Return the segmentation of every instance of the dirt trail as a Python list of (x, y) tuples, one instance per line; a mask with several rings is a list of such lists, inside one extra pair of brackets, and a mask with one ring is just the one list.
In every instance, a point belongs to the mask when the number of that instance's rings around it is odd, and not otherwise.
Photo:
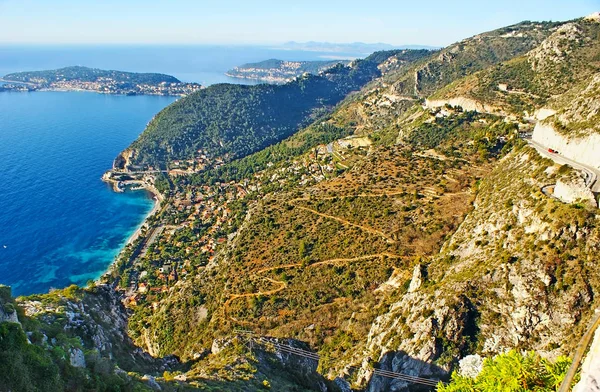
[(391, 243), (395, 243), (396, 241), (381, 231), (374, 229), (374, 228), (353, 223), (345, 219), (341, 218), (335, 216), (322, 213), (310, 208), (296, 205), (295, 207), (312, 213), (319, 216), (337, 221), (345, 225), (356, 227), (372, 234), (378, 235), (384, 238)]
[[(399, 191), (386, 192), (367, 194), (366, 193), (345, 195), (337, 196), (332, 196), (320, 197), (313, 199), (314, 201), (325, 200), (343, 199), (350, 198), (370, 198), (401, 195), (405, 193), (405, 190), (397, 190)], [(311, 201), (311, 197), (303, 197), (290, 200), (289, 203), (292, 204), (298, 201)]]
[[(240, 298), (244, 298), (273, 295), (283, 290), (288, 286), (286, 282), (263, 277), (263, 279), (280, 286), (271, 290), (240, 294), (230, 294), (223, 307), (223, 316), (239, 324), (250, 326), (255, 325), (253, 323), (237, 319), (229, 315), (229, 309), (232, 302)], [(293, 203), (300, 201), (310, 201), (311, 199), (307, 197), (291, 199), (288, 203), (293, 206), (300, 209), (328, 219), (334, 220), (346, 225), (356, 227), (366, 232), (380, 236), (384, 238), (391, 243), (397, 242), (382, 231), (370, 227), (353, 223), (345, 219), (331, 215), (326, 214), (304, 206), (299, 206)], [(306, 266), (306, 268), (312, 268), (327, 265), (342, 265), (352, 262), (366, 260), (379, 257), (400, 258), (408, 258), (410, 257), (397, 255), (387, 252), (349, 258), (337, 258), (317, 262)], [(396, 191), (373, 194), (366, 194), (323, 197), (316, 200), (327, 200), (340, 199), (354, 197), (379, 197), (399, 195), (406, 191), (401, 190)], [(250, 273), (252, 276), (260, 275), (274, 270), (296, 268), (301, 267), (303, 263), (288, 264), (261, 268)]]
[[(240, 294), (231, 294), (224, 304), (223, 311), (223, 316), (237, 323), (249, 326), (255, 325), (253, 323), (237, 319), (229, 315), (229, 308), (232, 302), (240, 298), (244, 298), (273, 295), (283, 290), (289, 285), (284, 281), (280, 281), (266, 277), (261, 278), (275, 284), (280, 286), (271, 290)], [(374, 258), (381, 258), (385, 257), (394, 258), (410, 258), (407, 256), (401, 256), (392, 254), (388, 252), (384, 252), (375, 254), (362, 256), (351, 258), (340, 258), (330, 259), (314, 263), (306, 266), (306, 268), (312, 268), (327, 265), (341, 265), (357, 261), (366, 260)], [(298, 268), (302, 266), (302, 263), (294, 263), (292, 264), (288, 264), (262, 268), (252, 272), (251, 275), (258, 275), (267, 272), (280, 269)]]

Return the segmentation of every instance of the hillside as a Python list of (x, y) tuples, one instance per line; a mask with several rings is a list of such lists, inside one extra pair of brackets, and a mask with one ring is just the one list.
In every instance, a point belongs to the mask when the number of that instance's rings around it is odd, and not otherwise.
[[(128, 245), (99, 285), (85, 289), (73, 288), (10, 303), (24, 316), (36, 318), (36, 323), (23, 322), (24, 331), (41, 332), (57, 341), (34, 340), (35, 347), (83, 350), (87, 359), (100, 337), (105, 341), (106, 377), (130, 370), (129, 380), (149, 388), (242, 391), (429, 391), (442, 380), (441, 391), (492, 390), (504, 384), (508, 391), (557, 390), (578, 343), (599, 305), (598, 252), (600, 248), (600, 218), (593, 174), (600, 161), (597, 145), (587, 143), (595, 137), (598, 112), (596, 48), (599, 22), (590, 18), (558, 23), (525, 22), (472, 37), (436, 52), (407, 50), (377, 53), (348, 67), (339, 65), (319, 75), (307, 75), (284, 85), (239, 86), (217, 85), (180, 100), (157, 115), (137, 141), (115, 161), (117, 175), (155, 185), (166, 198), (134, 244)], [(557, 152), (535, 141), (541, 127), (549, 127), (570, 146)], [(163, 173), (121, 173), (121, 169), (168, 167)], [(113, 328), (103, 324), (108, 309), (118, 321)], [(86, 361), (87, 374), (95, 375), (96, 367)]]
[(395, 52), (382, 52), (356, 62), (350, 67), (338, 65), (319, 75), (307, 75), (281, 86), (269, 85), (248, 86), (223, 84), (212, 86), (172, 104), (157, 115), (142, 134), (122, 156), (125, 160), (118, 160), (117, 167), (151, 165), (165, 168), (172, 160), (187, 160), (197, 158), (200, 151), (206, 151), (212, 160), (218, 158), (226, 161), (253, 153), (287, 137), (329, 111), (349, 93), (357, 90), (381, 74), (377, 66)]
[(274, 59), (270, 59), (256, 63), (247, 63), (229, 70), (226, 75), (230, 77), (257, 80), (272, 83), (284, 83), (289, 81), (306, 73), (310, 73), (316, 75), (339, 64), (346, 66), (350, 64), (350, 60), (320, 61), (286, 61)]
[(522, 56), (513, 59), (459, 81), (446, 87), (434, 95), (433, 99), (444, 99), (461, 96), (475, 100), (483, 104), (493, 104), (498, 110), (518, 116), (522, 116), (527, 113), (532, 116), (535, 109), (544, 105), (559, 106), (566, 103), (573, 104), (573, 93), (565, 101), (557, 98), (571, 89), (580, 92), (582, 83), (587, 84), (600, 67), (600, 43), (596, 38), (600, 30), (600, 23), (581, 19), (560, 26), (551, 30), (552, 34), (545, 39), (539, 47)]

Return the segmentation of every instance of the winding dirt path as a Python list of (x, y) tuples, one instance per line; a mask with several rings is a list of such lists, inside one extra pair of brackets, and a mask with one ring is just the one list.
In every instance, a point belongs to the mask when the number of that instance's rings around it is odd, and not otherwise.
[(293, 207), (303, 210), (307, 211), (319, 216), (337, 221), (345, 225), (356, 227), (364, 231), (368, 232), (372, 234), (378, 235), (384, 238), (391, 243), (395, 243), (396, 241), (383, 232), (379, 230), (375, 229), (371, 227), (365, 226), (351, 222), (345, 219), (341, 218), (335, 216), (322, 213), (310, 208), (296, 205)]
[[(288, 284), (284, 281), (280, 281), (266, 277), (261, 278), (279, 286), (280, 287), (270, 290), (239, 294), (230, 294), (223, 307), (223, 313), (224, 317), (242, 325), (251, 326), (256, 325), (254, 323), (238, 319), (229, 315), (229, 309), (232, 302), (238, 299), (243, 298), (266, 296), (273, 295), (287, 288)], [(407, 256), (401, 256), (392, 254), (388, 252), (384, 252), (375, 254), (362, 256), (351, 258), (340, 258), (330, 259), (314, 263), (306, 266), (306, 268), (312, 268), (327, 265), (342, 265), (357, 261), (367, 260), (374, 258), (381, 258), (385, 257), (394, 258), (410, 258)], [(302, 263), (292, 263), (294, 264), (289, 264), (267, 267), (251, 272), (252, 275), (258, 275), (275, 270), (282, 269), (298, 268), (302, 266)]]
[[(241, 320), (229, 315), (230, 304), (237, 299), (274, 295), (288, 287), (287, 281), (278, 281), (271, 278), (263, 277), (262, 279), (279, 286), (270, 290), (239, 294), (230, 294), (223, 307), (223, 316), (228, 319), (242, 325), (252, 326), (256, 323)], [(366, 232), (380, 236), (384, 238), (391, 243), (397, 242), (385, 233), (381, 231), (368, 226), (360, 225), (339, 217), (323, 213), (308, 207), (300, 206), (293, 203), (300, 201), (310, 201), (310, 197), (303, 197), (294, 199), (288, 201), (288, 204), (321, 217), (334, 220), (346, 225), (358, 228)], [(317, 262), (306, 266), (306, 268), (311, 268), (328, 265), (342, 265), (357, 261), (366, 260), (379, 257), (400, 258), (409, 258), (411, 257), (397, 255), (387, 252), (383, 252), (375, 254), (367, 255), (350, 258), (335, 258)], [(322, 197), (315, 200), (326, 200), (341, 199), (355, 197), (378, 197), (393, 196), (403, 194), (405, 190), (397, 190), (397, 191), (377, 193), (375, 194), (365, 194)], [(296, 268), (301, 267), (303, 263), (293, 263), (281, 265), (261, 268), (250, 273), (250, 275), (260, 275), (274, 270)]]

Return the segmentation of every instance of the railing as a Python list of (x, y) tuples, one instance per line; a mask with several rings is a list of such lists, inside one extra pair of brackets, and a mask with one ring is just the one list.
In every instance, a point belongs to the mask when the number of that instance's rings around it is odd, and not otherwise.
[[(273, 341), (261, 336), (257, 336), (251, 331), (237, 329), (233, 331), (244, 336), (253, 341), (257, 341), (262, 344), (271, 346), (275, 348), (279, 351), (313, 360), (318, 362), (320, 360), (320, 356), (316, 353), (305, 350)], [(425, 385), (431, 387), (436, 387), (439, 383), (446, 384), (439, 380), (428, 379), (407, 374), (378, 369), (372, 369), (374, 375), (388, 378), (401, 380), (410, 383)], [(351, 366), (347, 369), (354, 370), (359, 370), (362, 369), (355, 366)]]

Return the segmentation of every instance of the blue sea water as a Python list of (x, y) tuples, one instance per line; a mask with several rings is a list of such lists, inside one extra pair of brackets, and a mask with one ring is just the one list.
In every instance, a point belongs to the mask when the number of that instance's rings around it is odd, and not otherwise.
[(228, 77), (223, 74), (236, 66), (251, 62), (256, 62), (273, 58), (284, 60), (321, 60), (335, 58), (351, 59), (366, 56), (362, 53), (353, 53), (289, 50), (259, 46), (225, 46), (203, 45), (171, 46), (144, 45), (130, 46), (79, 46), (75, 45), (65, 46), (28, 46), (0, 45), (0, 77), (13, 72), (54, 69), (74, 65), (134, 72), (156, 72), (172, 75), (186, 82), (196, 82), (206, 86), (217, 83), (230, 83), (255, 84), (256, 82)]
[(135, 139), (155, 113), (175, 100), (170, 97), (142, 96), (129, 97), (82, 92), (44, 92), (26, 93), (0, 93), (0, 220), (0, 284), (11, 285), (16, 295), (45, 292), (52, 288), (64, 287), (72, 283), (82, 284), (101, 275), (153, 206), (153, 202), (146, 192), (115, 193), (100, 180), (101, 174), (109, 168), (115, 156)]
[[(144, 96), (125, 97), (82, 92), (36, 92), (32, 93), (0, 92), (0, 232), (0, 284), (11, 285), (16, 295), (45, 292), (52, 287), (61, 288), (73, 283), (82, 284), (101, 275), (152, 208), (152, 200), (143, 192), (117, 194), (99, 180), (104, 171), (110, 168), (114, 157), (134, 140), (154, 114), (172, 102), (175, 98)], [(181, 80), (209, 85), (222, 82), (252, 84), (249, 80), (227, 78), (224, 73), (237, 65), (274, 58), (285, 60), (316, 60), (330, 58), (332, 53), (310, 52), (253, 46), (33, 46), (0, 45), (0, 77), (11, 72), (52, 69), (74, 65), (138, 72), (158, 72), (173, 75)], [(363, 56), (356, 53), (334, 53), (337, 58), (353, 58)]]

